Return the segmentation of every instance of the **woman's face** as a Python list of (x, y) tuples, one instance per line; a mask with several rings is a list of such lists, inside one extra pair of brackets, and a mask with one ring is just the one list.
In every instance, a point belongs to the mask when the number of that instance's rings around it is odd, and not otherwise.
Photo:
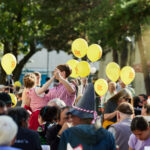
[(133, 133), (136, 137), (138, 139), (143, 141), (148, 139), (150, 136), (150, 128), (147, 128), (147, 129), (143, 131), (137, 130), (133, 131)]
[(124, 96), (120, 97), (118, 104), (119, 103), (120, 104), (124, 102), (128, 102), (132, 99), (131, 98), (127, 96)]
[(65, 114), (70, 110), (67, 108), (63, 110), (60, 114), (60, 120), (59, 124), (62, 125), (66, 122), (67, 115)]

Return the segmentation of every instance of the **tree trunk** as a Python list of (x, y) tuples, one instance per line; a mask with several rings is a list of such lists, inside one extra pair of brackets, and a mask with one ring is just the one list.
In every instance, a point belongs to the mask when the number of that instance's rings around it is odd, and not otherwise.
[(142, 37), (140, 36), (138, 41), (138, 45), (141, 59), (142, 70), (144, 75), (144, 79), (146, 91), (147, 95), (150, 95), (150, 76), (149, 75), (147, 62), (146, 55), (147, 55), (144, 49), (143, 40), (142, 42)]
[(24, 66), (33, 55), (34, 54), (37, 52), (34, 44), (31, 44), (30, 47), (30, 51), (19, 63), (16, 67), (13, 73), (14, 79), (14, 81), (18, 81), (20, 77), (22, 70)]
[(117, 63), (119, 63), (118, 54), (117, 50), (113, 49), (112, 54), (113, 52), (112, 56), (113, 54), (113, 61)]
[(121, 54), (120, 58), (121, 58), (120, 62), (120, 66), (121, 68), (127, 65), (128, 55), (128, 51), (127, 42), (123, 43), (123, 49), (121, 50)]

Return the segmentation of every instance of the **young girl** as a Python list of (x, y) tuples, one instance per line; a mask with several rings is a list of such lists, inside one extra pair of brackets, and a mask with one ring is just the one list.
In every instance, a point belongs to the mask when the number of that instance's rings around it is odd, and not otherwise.
[(46, 97), (44, 92), (46, 91), (54, 79), (54, 76), (49, 80), (41, 87), (36, 87), (36, 78), (34, 74), (32, 73), (28, 73), (30, 74), (25, 75), (23, 79), (23, 81), (25, 89), (24, 89), (22, 98), (23, 102), (22, 106), (25, 106), (25, 108), (30, 109), (31, 113), (32, 113), (29, 120), (29, 128), (34, 130), (38, 130), (37, 129), (39, 125), (38, 120), (38, 115), (41, 108), (47, 105), (48, 101), (48, 97)]
[(45, 138), (46, 132), (49, 126), (53, 124), (54, 122), (55, 124), (55, 120), (56, 120), (59, 113), (59, 108), (55, 106), (46, 106), (44, 107), (40, 110), (38, 118), (39, 126), (37, 130), (40, 136), (42, 146), (43, 145), (47, 144), (46, 143), (46, 139)]
[(137, 116), (132, 120), (131, 127), (131, 131), (134, 133), (130, 136), (129, 140), (128, 145), (129, 143), (129, 150), (144, 150), (145, 147), (149, 147), (150, 149), (150, 126), (148, 121), (142, 116)]

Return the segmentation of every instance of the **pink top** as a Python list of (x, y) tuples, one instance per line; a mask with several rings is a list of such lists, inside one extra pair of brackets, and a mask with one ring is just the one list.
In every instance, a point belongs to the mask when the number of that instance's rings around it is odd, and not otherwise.
[(39, 110), (43, 107), (47, 105), (48, 101), (48, 97), (45, 96), (45, 94), (41, 95), (37, 95), (36, 90), (36, 88), (33, 88), (29, 90), (29, 97), (31, 101), (30, 102), (30, 107), (33, 112), (37, 110)]
[[(59, 98), (64, 101), (67, 106), (72, 106), (73, 103), (76, 97), (76, 92), (73, 93), (71, 95), (70, 91), (69, 93), (63, 84), (61, 83), (58, 84), (58, 85), (53, 88), (49, 89), (49, 91), (47, 95), (47, 96), (49, 100), (49, 101), (55, 98)], [(71, 85), (74, 89), (76, 91), (75, 88), (75, 87), (72, 83)]]

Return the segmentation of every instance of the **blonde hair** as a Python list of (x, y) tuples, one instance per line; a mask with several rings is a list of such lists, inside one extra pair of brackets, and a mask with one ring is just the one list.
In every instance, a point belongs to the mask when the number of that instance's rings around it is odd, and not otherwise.
[(0, 116), (0, 145), (10, 145), (12, 141), (15, 137), (17, 133), (18, 129), (17, 125), (13, 120), (11, 117), (3, 115), (4, 116)]
[(23, 81), (24, 86), (27, 88), (31, 88), (35, 85), (36, 81), (36, 77), (35, 74), (31, 73), (28, 73), (28, 74), (24, 76)]

